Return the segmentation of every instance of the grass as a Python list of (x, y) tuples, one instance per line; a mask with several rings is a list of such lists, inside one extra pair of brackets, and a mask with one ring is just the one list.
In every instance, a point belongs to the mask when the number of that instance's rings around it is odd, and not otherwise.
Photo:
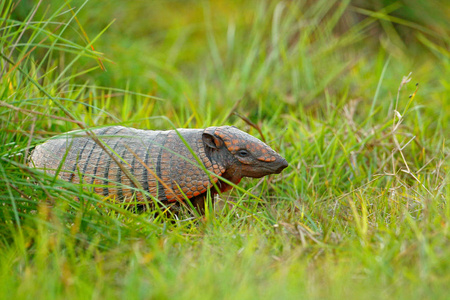
[[(0, 231), (0, 298), (92, 299), (119, 298), (226, 298), (230, 299), (373, 298), (446, 299), (450, 271), (449, 231), (450, 209), (449, 168), (450, 82), (448, 4), (441, 2), (437, 9), (401, 1), (387, 6), (375, 1), (372, 8), (355, 1), (278, 2), (270, 1), (184, 3), (180, 1), (147, 3), (114, 1), (109, 5), (77, 1), (67, 3), (54, 0), (38, 3), (3, 1), (0, 5)], [(26, 159), (34, 146), (59, 133), (79, 128), (118, 124), (146, 129), (195, 128), (226, 124), (236, 126), (261, 139), (260, 132), (245, 122), (246, 117), (259, 126), (267, 142), (288, 160), (291, 166), (279, 175), (241, 182), (240, 187), (257, 197), (236, 189), (220, 196), (219, 204), (203, 218), (156, 218), (150, 213), (136, 214), (126, 208), (90, 193), (88, 189), (50, 178), (26, 166)]]

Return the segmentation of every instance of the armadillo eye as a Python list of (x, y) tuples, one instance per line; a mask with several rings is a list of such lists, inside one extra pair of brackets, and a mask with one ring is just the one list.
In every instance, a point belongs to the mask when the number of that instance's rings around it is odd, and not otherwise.
[(247, 157), (249, 154), (247, 150), (242, 149), (238, 151), (238, 155), (242, 157)]

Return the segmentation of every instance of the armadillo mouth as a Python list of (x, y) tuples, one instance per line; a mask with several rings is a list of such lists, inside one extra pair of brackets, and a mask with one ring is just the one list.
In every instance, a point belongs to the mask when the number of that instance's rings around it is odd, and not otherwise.
[(284, 159), (283, 158), (280, 162), (280, 166), (277, 168), (276, 173), (277, 174), (281, 173), (281, 171), (288, 167), (288, 164), (286, 160)]
[(282, 158), (275, 162), (274, 164), (273, 162), (270, 166), (266, 166), (267, 173), (270, 174), (277, 174), (281, 173), (284, 169), (288, 167), (288, 165), (287, 161), (283, 158)]
[(287, 161), (284, 158), (276, 163), (275, 162), (268, 164), (261, 164), (259, 168), (259, 172), (251, 172), (254, 174), (248, 176), (255, 178), (259, 178), (267, 175), (274, 174), (278, 174), (282, 172), (288, 165)]

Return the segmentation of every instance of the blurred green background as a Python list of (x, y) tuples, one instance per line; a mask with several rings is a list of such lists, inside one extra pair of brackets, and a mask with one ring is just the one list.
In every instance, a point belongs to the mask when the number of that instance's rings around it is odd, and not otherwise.
[[(340, 98), (359, 99), (370, 105), (384, 66), (387, 68), (379, 94), (380, 101), (385, 101), (395, 92), (402, 77), (413, 71), (414, 81), (424, 83), (425, 94), (439, 93), (448, 82), (449, 4), (445, 1), (182, 1), (70, 1), (52, 1), (41, 2), (35, 18), (43, 18), (60, 9), (60, 16), (55, 19), (67, 20), (70, 16), (69, 7), (75, 11), (79, 23), (72, 22), (62, 35), (77, 43), (87, 44), (86, 37), (93, 40), (104, 28), (109, 27), (94, 44), (95, 50), (101, 53), (106, 71), (98, 70), (78, 77), (77, 82), (129, 90), (159, 97), (166, 100), (147, 112), (147, 116), (158, 115), (174, 116), (172, 111), (182, 112), (177, 125), (184, 125), (192, 113), (191, 104), (198, 110), (191, 126), (201, 127), (211, 123), (224, 121), (233, 103), (240, 100), (237, 110), (255, 120), (270, 119), (273, 111), (323, 106), (328, 94), (333, 101)], [(23, 19), (32, 11), (35, 1), (26, 0), (20, 3), (14, 13)], [(92, 58), (83, 58), (75, 63), (86, 69), (99, 66)], [(134, 116), (122, 114), (126, 121)], [(58, 68), (64, 68), (64, 58)], [(48, 26), (55, 29), (62, 24)], [(435, 73), (441, 74), (437, 80)]]

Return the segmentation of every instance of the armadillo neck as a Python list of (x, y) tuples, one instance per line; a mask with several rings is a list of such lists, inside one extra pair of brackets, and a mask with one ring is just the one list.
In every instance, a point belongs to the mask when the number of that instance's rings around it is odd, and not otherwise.
[[(221, 174), (219, 165), (213, 164), (206, 155), (203, 142), (201, 136), (203, 130), (180, 130), (179, 133), (183, 135), (184, 142), (178, 135), (176, 131), (169, 131), (165, 145), (161, 152), (161, 178), (169, 187), (164, 190), (165, 196), (168, 202), (181, 201), (185, 196), (190, 199), (206, 192), (212, 186), (212, 182), (217, 182), (218, 178), (214, 176), (210, 176), (204, 169), (219, 175)], [(195, 158), (192, 153), (196, 154)], [(185, 143), (189, 145), (189, 147)]]

